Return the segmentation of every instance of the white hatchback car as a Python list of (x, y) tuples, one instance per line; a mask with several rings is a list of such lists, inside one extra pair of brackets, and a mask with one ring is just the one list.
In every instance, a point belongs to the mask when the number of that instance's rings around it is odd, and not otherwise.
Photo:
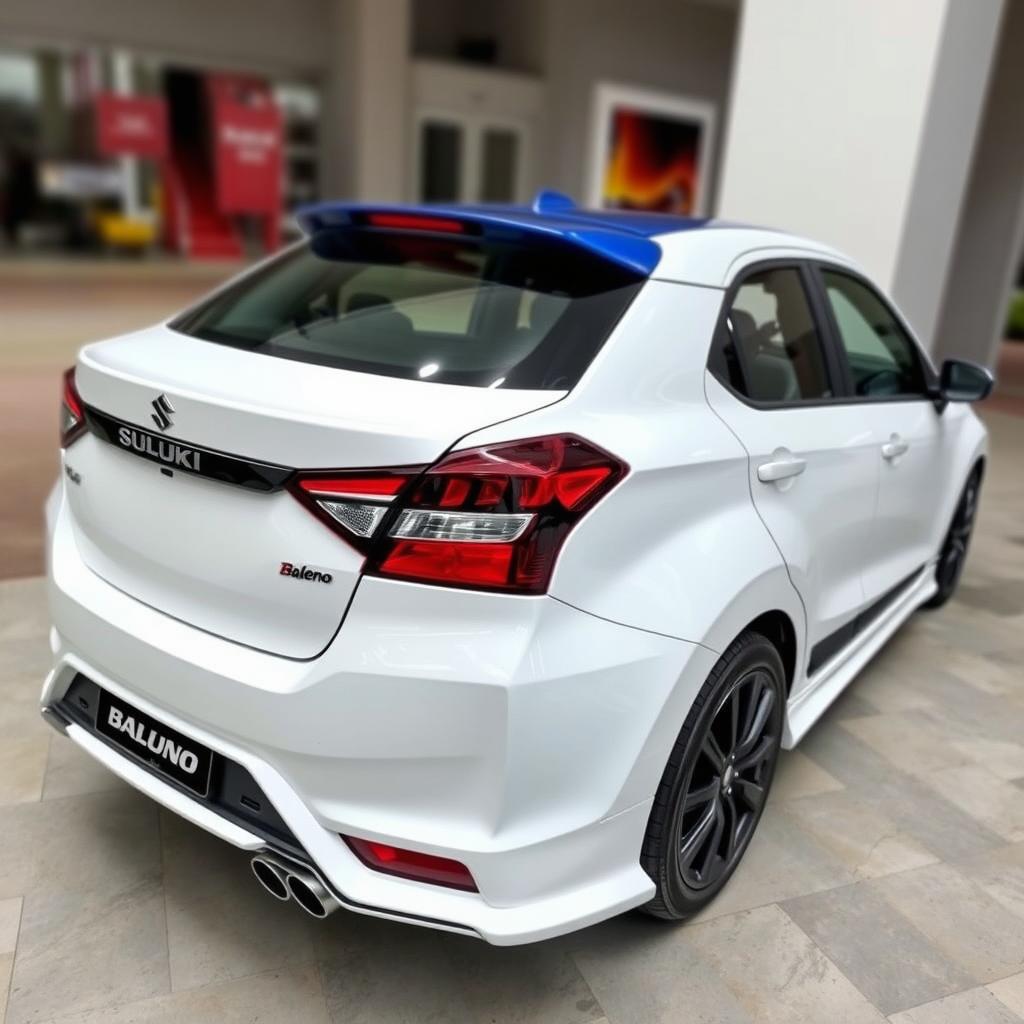
[(763, 810), (780, 747), (791, 747), (915, 608), (947, 600), (962, 570), (984, 465), (986, 433), (967, 405), (992, 387), (987, 370), (952, 360), (937, 374), (901, 316), (849, 260), (826, 246), (773, 231), (639, 213), (579, 211), (565, 197), (543, 192), (531, 208), (317, 206), (299, 215), (308, 240), (259, 266), (168, 323), (86, 347), (65, 381), (62, 478), (47, 507), (54, 666), (42, 693), (43, 716), (99, 761), (165, 806), (246, 851), (263, 886), (320, 917), (339, 907), (514, 944), (554, 936), (637, 906), (668, 919), (691, 916), (720, 891), (744, 853)]

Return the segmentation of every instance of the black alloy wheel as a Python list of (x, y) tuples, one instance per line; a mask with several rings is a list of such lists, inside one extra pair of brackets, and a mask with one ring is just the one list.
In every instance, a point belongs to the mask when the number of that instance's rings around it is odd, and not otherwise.
[(978, 508), (982, 472), (979, 466), (974, 468), (964, 487), (938, 559), (935, 576), (939, 591), (924, 605), (928, 608), (938, 608), (945, 604), (955, 592), (963, 570)]
[(748, 631), (733, 644), (716, 665), (694, 703), (663, 776), (648, 826), (640, 862), (657, 885), (657, 895), (644, 909), (662, 918), (683, 919), (696, 913), (720, 891), (741, 860), (764, 809), (781, 745), (786, 678), (778, 651), (765, 637)]
[(708, 728), (689, 776), (683, 800), (679, 842), (679, 868), (687, 885), (697, 891), (715, 883), (734, 866), (735, 853), (746, 845), (766, 798), (766, 780), (770, 778), (778, 745), (772, 713), (777, 697), (768, 672), (758, 669), (738, 679), (724, 697)]

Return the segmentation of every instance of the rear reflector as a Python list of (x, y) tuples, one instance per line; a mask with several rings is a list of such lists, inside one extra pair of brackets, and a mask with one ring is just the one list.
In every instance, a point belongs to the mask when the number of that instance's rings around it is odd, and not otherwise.
[(451, 859), (399, 848), (379, 842), (343, 836), (344, 840), (362, 862), (373, 870), (405, 878), (472, 892), (478, 891), (476, 884), (468, 868), (460, 862)]
[(86, 428), (83, 405), (75, 383), (75, 368), (71, 367), (63, 374), (63, 388), (60, 421), (60, 442), (62, 448), (66, 448), (84, 432)]

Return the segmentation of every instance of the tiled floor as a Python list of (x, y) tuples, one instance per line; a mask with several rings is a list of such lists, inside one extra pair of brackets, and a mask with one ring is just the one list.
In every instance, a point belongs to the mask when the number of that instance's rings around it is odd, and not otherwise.
[(785, 755), (769, 809), (742, 868), (715, 906), (688, 927), (672, 927), (632, 914), (555, 941), (515, 950), (340, 913), (321, 925), (264, 895), (250, 877), (245, 856), (167, 814), (76, 753), (76, 748), (38, 723), (35, 701), (48, 656), (41, 581), (28, 579), (0, 584), (0, 1020), (6, 997), (8, 1024), (168, 1022), (533, 1022), (833, 1024), (1007, 1024), (1024, 1020), (1024, 418), (990, 415), (994, 451), (971, 561), (958, 599), (938, 613), (917, 614), (796, 750)]

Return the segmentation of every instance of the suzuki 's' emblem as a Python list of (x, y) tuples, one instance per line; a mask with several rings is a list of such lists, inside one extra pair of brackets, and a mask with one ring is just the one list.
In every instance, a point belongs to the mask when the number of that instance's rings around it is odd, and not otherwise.
[(172, 425), (172, 420), (170, 414), (175, 411), (165, 394), (162, 394), (151, 403), (155, 411), (152, 417), (154, 423), (158, 426), (160, 430), (164, 431)]

